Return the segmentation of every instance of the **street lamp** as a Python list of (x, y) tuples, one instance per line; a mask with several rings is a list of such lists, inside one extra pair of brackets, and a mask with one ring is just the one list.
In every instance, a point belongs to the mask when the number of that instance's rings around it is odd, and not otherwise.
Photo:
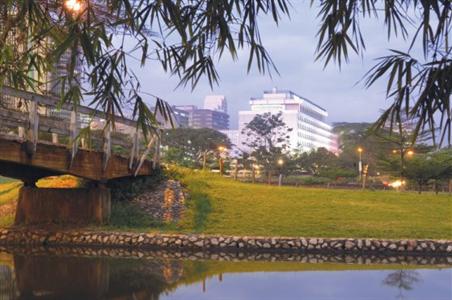
[(278, 159), (277, 163), (279, 167), (279, 172), (280, 170), (279, 175), (278, 186), (281, 186), (282, 184), (282, 167), (284, 163), (283, 159)]
[(408, 150), (407, 153), (408, 156), (413, 156), (414, 155), (414, 151), (412, 150)]
[(72, 12), (77, 13), (82, 9), (82, 4), (80, 0), (66, 0), (64, 4), (64, 5), (66, 8), (68, 10)]
[(359, 165), (358, 163), (359, 176), (360, 182), (362, 178), (362, 157), (363, 149), (362, 147), (358, 147), (357, 150), (359, 154)]

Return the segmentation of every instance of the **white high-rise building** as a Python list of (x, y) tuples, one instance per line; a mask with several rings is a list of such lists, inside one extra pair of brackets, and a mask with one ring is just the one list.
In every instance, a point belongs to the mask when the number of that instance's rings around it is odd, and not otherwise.
[[(305, 152), (322, 147), (323, 147), (333, 152), (337, 153), (337, 141), (336, 137), (332, 132), (332, 127), (325, 122), (328, 115), (326, 110), (313, 102), (290, 91), (286, 90), (278, 90), (275, 88), (270, 91), (265, 91), (262, 98), (251, 98), (250, 103), (251, 109), (247, 111), (239, 111), (239, 132), (241, 132), (254, 117), (259, 114), (269, 113), (276, 114), (282, 112), (282, 119), (287, 126), (293, 129), (289, 134), (289, 149)], [(239, 141), (243, 144), (245, 137), (241, 136)]]
[(227, 103), (226, 99), (224, 95), (209, 95), (204, 98), (204, 109), (207, 109), (220, 112), (227, 113)]

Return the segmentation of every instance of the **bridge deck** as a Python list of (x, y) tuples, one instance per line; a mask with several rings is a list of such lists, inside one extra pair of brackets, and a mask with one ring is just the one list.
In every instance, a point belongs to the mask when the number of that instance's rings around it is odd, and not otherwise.
[[(124, 177), (133, 176), (133, 172), (129, 168), (129, 162), (127, 158), (117, 155), (112, 154), (105, 170), (101, 167), (103, 164), (103, 153), (96, 151), (84, 149), (79, 149), (71, 166), (71, 151), (64, 145), (53, 144), (40, 141), (37, 145), (36, 150), (32, 155), (28, 155), (26, 150), (28, 145), (25, 141), (10, 136), (0, 135), (0, 175), (26, 180), (33, 180), (52, 175), (69, 174), (90, 180), (97, 181), (106, 181), (111, 179)], [(152, 161), (145, 160), (137, 175), (150, 175), (152, 172)]]

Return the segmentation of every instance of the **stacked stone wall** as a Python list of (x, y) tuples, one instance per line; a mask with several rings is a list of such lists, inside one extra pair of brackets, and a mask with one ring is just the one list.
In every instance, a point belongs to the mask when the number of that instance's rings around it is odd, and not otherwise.
[(286, 252), (324, 253), (369, 253), (431, 255), (452, 256), (452, 240), (407, 239), (394, 240), (390, 239), (364, 239), (330, 238), (280, 237), (234, 236), (179, 234), (142, 233), (84, 231), (55, 231), (20, 229), (0, 229), (0, 245), (33, 245), (56, 246), (100, 247), (111, 248), (156, 249), (237, 251)]

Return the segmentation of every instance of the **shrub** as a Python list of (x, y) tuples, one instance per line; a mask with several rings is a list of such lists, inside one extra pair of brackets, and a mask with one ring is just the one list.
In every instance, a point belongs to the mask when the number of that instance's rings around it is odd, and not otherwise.
[(331, 181), (330, 180), (329, 178), (312, 176), (308, 176), (304, 177), (301, 177), (301, 184), (306, 185), (321, 185), (326, 184)]
[(126, 202), (112, 202), (111, 215), (109, 225), (117, 227), (135, 228), (154, 227), (161, 225), (161, 223), (157, 221), (152, 218), (146, 213), (139, 208)]
[(112, 201), (114, 202), (131, 200), (133, 198), (137, 195), (147, 190), (151, 190), (162, 181), (165, 177), (164, 172), (160, 169), (155, 169), (152, 175), (148, 176), (133, 177), (116, 179), (109, 182), (107, 186), (111, 189)]

